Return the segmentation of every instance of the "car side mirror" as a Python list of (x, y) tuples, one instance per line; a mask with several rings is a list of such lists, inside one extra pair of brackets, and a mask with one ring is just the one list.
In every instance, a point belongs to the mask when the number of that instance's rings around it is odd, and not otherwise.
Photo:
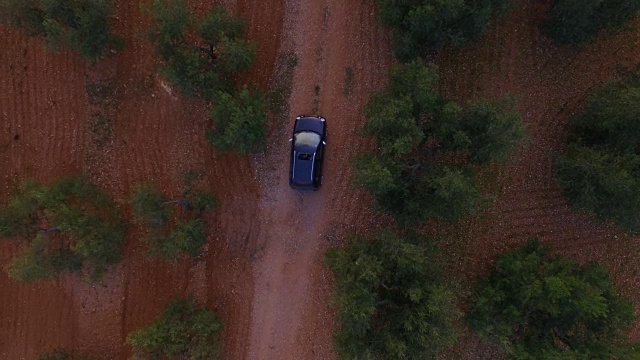
[(324, 144), (322, 145), (326, 145), (326, 141), (321, 142)]
[(292, 142), (292, 138), (291, 139), (290, 137), (289, 142)]

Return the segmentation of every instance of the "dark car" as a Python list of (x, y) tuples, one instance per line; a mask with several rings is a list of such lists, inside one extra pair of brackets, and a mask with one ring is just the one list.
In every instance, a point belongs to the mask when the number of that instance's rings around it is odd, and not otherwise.
[(317, 190), (321, 186), (322, 178), (322, 171), (324, 155), (324, 150), (326, 143), (326, 121), (324, 117), (318, 116), (307, 116), (303, 115), (296, 118), (291, 143), (290, 166), (290, 186), (295, 189), (310, 190)]

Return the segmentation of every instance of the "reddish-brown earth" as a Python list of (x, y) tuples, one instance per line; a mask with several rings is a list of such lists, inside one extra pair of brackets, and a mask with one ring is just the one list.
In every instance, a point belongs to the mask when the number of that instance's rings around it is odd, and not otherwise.
[[(129, 192), (142, 181), (153, 181), (169, 195), (179, 194), (179, 175), (190, 168), (204, 171), (204, 182), (221, 200), (211, 219), (210, 240), (199, 259), (170, 263), (146, 257), (140, 228), (131, 228), (123, 263), (115, 267), (101, 284), (89, 285), (76, 276), (66, 276), (57, 281), (19, 284), (0, 272), (0, 359), (35, 359), (38, 353), (60, 346), (84, 351), (98, 359), (129, 358), (130, 348), (123, 342), (127, 334), (151, 322), (173, 296), (190, 294), (221, 314), (225, 324), (223, 342), (226, 359), (332, 359), (331, 335), (336, 325), (327, 301), (331, 290), (331, 277), (322, 264), (324, 250), (343, 232), (380, 224), (370, 213), (371, 199), (350, 186), (349, 158), (371, 144), (357, 135), (363, 123), (362, 107), (371, 92), (382, 87), (391, 59), (386, 33), (377, 25), (371, 0), (225, 0), (220, 3), (248, 19), (248, 36), (258, 44), (257, 64), (239, 81), (264, 88), (280, 81), (284, 65), (275, 59), (292, 54), (297, 55), (287, 113), (273, 116), (267, 151), (253, 159), (231, 154), (217, 154), (204, 142), (207, 103), (181, 97), (157, 77), (158, 60), (144, 36), (148, 19), (136, 1), (118, 0), (115, 31), (127, 39), (125, 48), (92, 68), (75, 54), (46, 51), (41, 40), (28, 38), (12, 29), (0, 27), (0, 183), (0, 201), (5, 201), (17, 180), (26, 176), (47, 182), (64, 175), (85, 173), (112, 194), (126, 212)], [(554, 47), (538, 30), (547, 8), (541, 1), (528, 0), (494, 26), (472, 49), (442, 51), (437, 57), (443, 94), (458, 100), (516, 95), (530, 140), (509, 166), (493, 168), (494, 181), (486, 186), (498, 196), (492, 208), (453, 231), (458, 237), (443, 244), (452, 258), (451, 269), (469, 287), (500, 252), (521, 244), (535, 234), (558, 251), (581, 261), (599, 260), (610, 270), (621, 287), (638, 304), (639, 259), (637, 239), (570, 211), (553, 179), (551, 153), (561, 148), (566, 118), (579, 109), (588, 90), (615, 76), (617, 63), (632, 66), (640, 61), (640, 31), (628, 32), (606, 38), (578, 50)], [(288, 134), (294, 115), (314, 112), (322, 113), (329, 122), (329, 145), (323, 189), (314, 193), (298, 193), (287, 189)], [(111, 79), (114, 83), (114, 139), (100, 148), (94, 145), (85, 124), (93, 108), (88, 101), (84, 82)], [(467, 335), (447, 357), (475, 359), (494, 357), (494, 351)], [(0, 265), (5, 266), (20, 249), (16, 242), (0, 242)], [(189, 1), (199, 13), (213, 6), (210, 1)], [(353, 72), (353, 81), (347, 81), (347, 67)]]
[[(127, 334), (147, 324), (159, 314), (171, 297), (192, 295), (219, 312), (225, 322), (224, 347), (229, 358), (245, 358), (245, 342), (249, 335), (252, 290), (249, 239), (255, 231), (255, 206), (259, 192), (249, 157), (215, 154), (202, 137), (207, 123), (206, 104), (178, 96), (155, 74), (159, 63), (145, 37), (148, 19), (137, 1), (116, 1), (115, 32), (125, 37), (127, 44), (121, 51), (91, 67), (76, 55), (65, 52), (58, 54), (44, 48), (42, 40), (28, 38), (12, 29), (0, 27), (0, 48), (0, 88), (1, 134), (0, 161), (3, 169), (0, 185), (4, 202), (18, 178), (31, 177), (44, 181), (50, 181), (63, 175), (84, 173), (113, 194), (124, 210), (130, 191), (140, 182), (153, 181), (169, 195), (179, 195), (179, 176), (189, 169), (201, 170), (206, 174), (204, 182), (219, 198), (220, 204), (212, 216), (208, 246), (198, 259), (169, 263), (147, 257), (141, 239), (143, 235), (139, 229), (131, 228), (123, 263), (112, 270), (102, 284), (90, 285), (72, 275), (57, 281), (24, 285), (8, 279), (4, 271), (0, 275), (0, 359), (35, 359), (38, 353), (58, 347), (81, 350), (98, 359), (129, 358), (130, 350), (124, 341)], [(85, 89), (85, 81), (104, 81), (113, 81), (115, 91), (110, 96), (115, 102), (113, 140), (102, 147), (94, 146), (86, 126), (91, 109)], [(281, 22), (271, 22), (269, 18), (255, 17), (249, 25), (249, 35), (262, 47), (278, 49)], [(265, 86), (276, 56), (275, 51), (260, 51), (256, 65), (258, 84)], [(19, 249), (17, 243), (2, 241), (0, 258), (3, 268)], [(202, 11), (214, 6), (212, 2), (189, 3), (193, 8)], [(243, 1), (244, 10), (263, 5), (261, 1)], [(274, 19), (283, 7), (273, 6), (267, 9)]]

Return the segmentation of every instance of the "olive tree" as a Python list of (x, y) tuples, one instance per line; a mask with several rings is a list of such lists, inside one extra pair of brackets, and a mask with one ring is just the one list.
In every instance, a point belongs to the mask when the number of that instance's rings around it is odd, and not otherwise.
[(469, 325), (483, 338), (493, 341), (502, 347), (514, 359), (608, 359), (637, 351), (625, 344), (625, 332), (634, 321), (634, 311), (630, 302), (619, 295), (606, 272), (596, 264), (581, 265), (573, 261), (551, 255), (550, 249), (536, 241), (531, 241), (527, 246), (506, 253), (500, 256), (488, 275), (482, 278), (474, 291), (470, 301)]
[(437, 249), (422, 239), (414, 237), (404, 238), (388, 233), (383, 233), (373, 238), (354, 238), (345, 248), (328, 250), (326, 257), (327, 263), (335, 275), (336, 283), (335, 303), (338, 311), (339, 328), (335, 338), (340, 359), (436, 359), (440, 349), (453, 343), (456, 338), (455, 322), (461, 314), (456, 305), (456, 297), (453, 289), (444, 279), (441, 269)]
[(135, 355), (143, 358), (160, 359), (170, 358), (194, 360), (208, 360), (221, 359), (219, 351), (218, 336), (223, 327), (221, 321), (215, 313), (199, 305), (192, 299), (175, 299), (168, 304), (161, 317), (156, 320), (151, 324), (128, 335), (126, 342), (132, 346)]
[(481, 35), (486, 29), (493, 14), (505, 13), (507, 6), (507, 0), (409, 0), (375, 0), (379, 18), (383, 24), (390, 26), (393, 30), (395, 54), (402, 61), (410, 61), (423, 55), (426, 50), (440, 47), (448, 44), (457, 45), (465, 44)]
[(216, 198), (209, 192), (198, 189), (194, 186), (194, 181), (198, 180), (199, 174), (190, 171), (183, 180), (183, 190), (181, 196), (176, 199), (169, 199), (165, 196), (151, 184), (144, 184), (135, 189), (132, 194), (131, 201), (134, 217), (137, 223), (144, 225), (150, 233), (144, 240), (150, 245), (150, 254), (157, 255), (167, 259), (176, 259), (182, 254), (186, 254), (192, 257), (198, 256), (206, 240), (206, 223), (203, 216), (216, 205)]
[[(371, 192), (380, 207), (392, 213), (399, 220), (406, 223), (416, 223), (432, 216), (453, 222), (468, 214), (472, 214), (478, 209), (483, 197), (478, 190), (475, 180), (475, 169), (469, 164), (483, 164), (506, 161), (519, 141), (524, 137), (520, 116), (505, 104), (483, 101), (471, 102), (464, 108), (439, 96), (435, 90), (437, 79), (435, 67), (425, 65), (420, 59), (410, 63), (394, 67), (391, 71), (389, 87), (371, 97), (365, 108), (366, 121), (363, 132), (377, 139), (377, 151), (357, 158), (354, 167), (355, 182)], [(455, 159), (466, 159), (463, 164)]]
[(621, 79), (605, 85), (595, 91), (588, 96), (584, 109), (569, 121), (568, 144), (564, 152), (557, 155), (556, 168), (558, 181), (569, 201), (575, 209), (593, 214), (601, 220), (613, 220), (626, 230), (633, 233), (640, 232), (640, 163), (640, 145), (637, 140), (640, 135), (640, 79), (636, 73), (632, 72), (627, 74)]
[(550, 17), (545, 26), (545, 33), (555, 41), (562, 44), (577, 44), (595, 39), (600, 32), (607, 30), (617, 30), (626, 26), (640, 11), (640, 0), (553, 0)]
[(185, 94), (191, 96), (202, 96), (208, 99), (217, 99), (220, 94), (232, 92), (234, 88), (233, 75), (248, 69), (253, 62), (255, 55), (254, 45), (241, 38), (245, 30), (245, 26), (242, 20), (227, 13), (223, 7), (217, 6), (202, 17), (195, 17), (190, 13), (183, 0), (154, 0), (151, 8), (152, 24), (150, 31), (150, 38), (163, 62), (162, 73), (166, 80)]
[(218, 97), (218, 101), (213, 106), (210, 117), (212, 119), (213, 127), (207, 131), (207, 140), (218, 150), (224, 152), (234, 150), (245, 154), (257, 149), (264, 143), (266, 115), (263, 95), (255, 91), (250, 91), (245, 87), (234, 95), (223, 93)]
[(29, 34), (35, 36), (43, 36), (47, 44), (55, 48), (65, 46), (81, 54), (90, 61), (96, 61), (112, 49), (118, 48), (122, 44), (122, 40), (111, 32), (109, 25), (109, 19), (112, 15), (113, 7), (110, 0), (0, 0), (0, 20), (23, 29)]
[(45, 185), (31, 181), (23, 182), (12, 195), (8, 203), (0, 209), (0, 235), (18, 239), (27, 244), (26, 250), (13, 259), (8, 268), (8, 272), (11, 277), (24, 281), (52, 278), (66, 271), (75, 271), (86, 270), (91, 280), (98, 280), (110, 265), (120, 260), (123, 242), (125, 238), (125, 224), (111, 199), (105, 192), (82, 178), (64, 178), (49, 185)]
[(266, 113), (263, 93), (256, 90), (250, 91), (245, 87), (237, 90), (234, 78), (238, 73), (249, 69), (255, 59), (255, 46), (243, 38), (246, 24), (239, 18), (228, 14), (222, 6), (216, 6), (202, 17), (196, 17), (191, 14), (183, 0), (154, 0), (151, 10), (153, 20), (150, 37), (163, 61), (162, 74), (167, 81), (178, 88), (185, 95), (202, 97), (212, 102), (211, 119), (212, 125), (206, 135), (209, 142), (219, 151), (237, 151), (241, 153), (248, 153), (260, 147), (264, 141)]

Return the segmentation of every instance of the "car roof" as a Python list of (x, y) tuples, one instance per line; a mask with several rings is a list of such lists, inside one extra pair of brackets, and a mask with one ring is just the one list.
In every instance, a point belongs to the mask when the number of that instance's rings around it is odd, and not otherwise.
[[(313, 171), (315, 159), (315, 151), (302, 151), (294, 150), (293, 158), (292, 175), (292, 182), (299, 184), (311, 184), (313, 180)], [(309, 156), (302, 157), (303, 154), (308, 154)]]

